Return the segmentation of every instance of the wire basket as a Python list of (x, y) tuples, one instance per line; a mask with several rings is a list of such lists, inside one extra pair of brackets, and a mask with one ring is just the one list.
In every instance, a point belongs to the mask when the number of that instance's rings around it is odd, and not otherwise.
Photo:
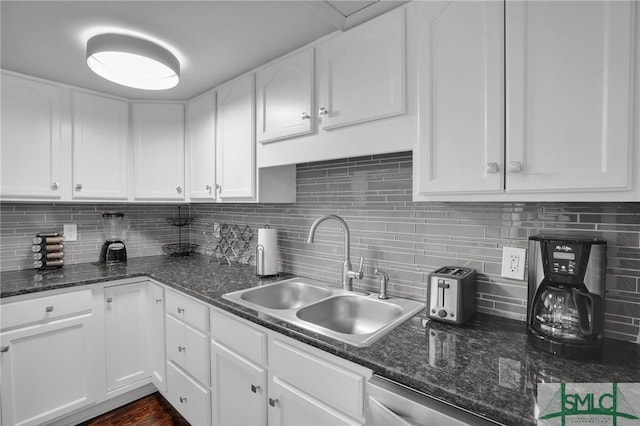
[(173, 226), (177, 226), (180, 227), (188, 225), (192, 223), (193, 222), (193, 218), (189, 217), (185, 217), (183, 218), (180, 217), (176, 218), (166, 218), (167, 223), (168, 223)]
[(185, 256), (189, 255), (194, 252), (198, 245), (189, 243), (173, 243), (171, 244), (166, 244), (162, 246), (163, 252), (169, 255), (174, 256)]

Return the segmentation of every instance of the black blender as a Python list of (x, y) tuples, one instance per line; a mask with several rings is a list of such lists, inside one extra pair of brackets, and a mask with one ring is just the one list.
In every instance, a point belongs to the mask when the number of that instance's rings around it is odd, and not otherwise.
[(130, 226), (129, 220), (125, 217), (123, 213), (117, 212), (107, 212), (102, 214), (103, 220), (103, 230), (106, 241), (103, 244), (100, 253), (99, 262), (109, 264), (126, 262), (127, 258), (126, 248), (124, 242), (124, 237)]
[(568, 237), (558, 237), (538, 235), (529, 238), (528, 269), (528, 294), (527, 327), (529, 343), (548, 352), (575, 359), (592, 359), (600, 356), (603, 342), (606, 250), (606, 241), (592, 238)]

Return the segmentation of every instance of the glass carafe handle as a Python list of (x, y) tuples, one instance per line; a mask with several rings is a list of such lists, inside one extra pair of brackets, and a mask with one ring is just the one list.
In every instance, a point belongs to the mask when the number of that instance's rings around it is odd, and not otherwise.
[[(594, 322), (596, 319), (594, 313), (594, 300), (591, 294), (577, 290), (573, 287), (572, 292), (572, 296), (578, 312), (578, 317), (579, 321), (578, 324), (580, 331), (586, 335), (592, 335), (594, 331)], [(590, 303), (585, 303), (587, 299)]]

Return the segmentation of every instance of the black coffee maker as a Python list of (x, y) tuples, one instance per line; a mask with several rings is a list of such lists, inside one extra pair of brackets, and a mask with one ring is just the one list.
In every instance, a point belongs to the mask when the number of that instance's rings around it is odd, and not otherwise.
[(528, 295), (527, 324), (528, 340), (530, 344), (551, 353), (575, 359), (597, 359), (601, 353), (603, 340), (606, 253), (606, 241), (592, 238), (560, 237), (538, 235), (529, 238), (528, 263)]

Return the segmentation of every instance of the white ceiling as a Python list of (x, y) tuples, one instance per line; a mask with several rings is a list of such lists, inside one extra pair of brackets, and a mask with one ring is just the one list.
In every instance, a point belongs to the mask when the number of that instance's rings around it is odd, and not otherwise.
[[(339, 0), (283, 1), (264, 0), (260, 1), (149, 1), (55, 1), (1, 0), (0, 5), (0, 29), (1, 45), (0, 66), (4, 69), (132, 99), (167, 100), (187, 100), (234, 77), (337, 30), (345, 29), (401, 4), (407, 1), (343, 1)], [(86, 65), (85, 52), (86, 39), (101, 32), (122, 32), (154, 40), (168, 47), (181, 61), (181, 82), (175, 88), (163, 91), (147, 91), (123, 87), (107, 81), (92, 73)]]

